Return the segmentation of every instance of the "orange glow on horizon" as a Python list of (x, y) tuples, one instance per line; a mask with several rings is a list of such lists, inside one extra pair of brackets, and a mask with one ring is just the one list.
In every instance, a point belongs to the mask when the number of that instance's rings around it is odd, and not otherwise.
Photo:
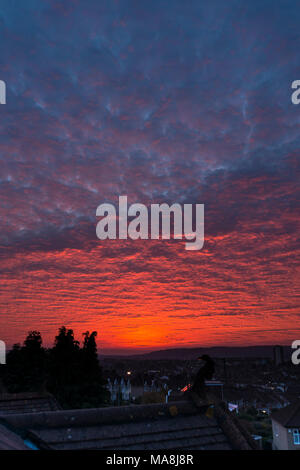
[[(265, 271), (267, 265), (256, 256), (245, 258), (240, 251), (234, 251), (235, 239), (225, 237), (217, 242), (213, 240), (213, 251), (209, 245), (203, 252), (186, 253), (178, 243), (152, 242), (145, 244), (135, 241), (110, 245), (112, 250), (117, 250), (118, 256), (108, 250), (104, 259), (101, 246), (89, 251), (68, 249), (61, 252), (33, 253), (6, 260), (6, 267), (24, 264), (36, 266), (25, 275), (17, 268), (12, 275), (3, 275), (0, 305), (5, 314), (0, 317), (1, 337), (10, 345), (17, 342), (23, 342), (28, 331), (37, 328), (42, 334), (46, 346), (52, 345), (59, 327), (63, 325), (74, 330), (77, 339), (82, 340), (83, 331), (98, 331), (98, 346), (100, 351), (145, 351), (180, 347), (239, 346), (280, 343), (289, 344), (299, 336), (298, 307), (296, 295), (297, 275), (288, 276), (289, 266), (283, 266), (287, 276), (275, 272), (276, 258), (272, 261), (275, 274)], [(250, 236), (246, 242), (257, 251), (260, 246)], [(157, 257), (154, 249), (165, 249)], [(135, 250), (126, 255), (128, 249)]]

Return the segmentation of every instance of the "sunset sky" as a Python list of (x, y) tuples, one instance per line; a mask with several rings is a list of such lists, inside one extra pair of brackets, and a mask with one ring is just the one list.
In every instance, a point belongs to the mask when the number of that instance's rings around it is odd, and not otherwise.
[[(147, 351), (172, 347), (275, 344), (289, 344), (300, 337), (299, 255), (300, 107), (291, 103), (291, 82), (300, 78), (299, 55), (300, 7), (292, 0), (247, 1), (111, 0), (31, 0), (21, 1), (3, 0), (0, 7), (0, 77), (7, 85), (7, 105), (1, 105), (0, 177), (0, 338), (10, 345), (23, 341), (28, 331), (34, 329), (42, 333), (45, 345), (51, 345), (59, 327), (63, 325), (73, 329), (78, 340), (84, 331), (97, 329), (99, 350), (107, 353)], [(105, 202), (117, 204), (119, 195), (127, 195), (130, 203), (205, 203), (205, 243), (202, 251), (186, 251), (182, 240), (98, 240), (96, 236), (96, 207)]]

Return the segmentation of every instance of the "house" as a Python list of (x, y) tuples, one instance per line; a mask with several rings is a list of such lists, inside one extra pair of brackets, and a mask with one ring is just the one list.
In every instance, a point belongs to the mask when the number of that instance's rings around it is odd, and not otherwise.
[(138, 399), (142, 399), (150, 394), (158, 394), (162, 393), (167, 394), (169, 390), (167, 383), (162, 381), (160, 378), (155, 379), (147, 377), (134, 377), (131, 382), (131, 395), (132, 401), (136, 401)]
[(108, 379), (107, 388), (109, 390), (111, 398), (111, 402), (116, 404), (120, 404), (120, 402), (129, 401), (131, 400), (131, 384), (129, 378), (128, 380), (124, 380), (124, 378), (116, 378), (112, 382), (109, 377)]
[(275, 412), (271, 415), (273, 435), (273, 450), (300, 450), (300, 399), (292, 404)]
[(171, 404), (164, 403), (143, 405), (133, 405), (92, 409), (64, 410), (34, 413), (12, 414), (0, 417), (0, 440), (2, 448), (15, 446), (23, 449), (24, 445), (32, 449), (65, 450), (175, 450), (250, 450), (258, 448), (253, 439), (227, 410), (218, 403), (203, 403), (199, 406), (189, 399)]
[(224, 392), (225, 402), (238, 405), (239, 409), (246, 409), (253, 406), (260, 414), (270, 414), (273, 409), (280, 409), (288, 405), (289, 403), (283, 395), (277, 390), (267, 389), (263, 386), (247, 385), (249, 386), (243, 388), (234, 386), (228, 387), (225, 388)]

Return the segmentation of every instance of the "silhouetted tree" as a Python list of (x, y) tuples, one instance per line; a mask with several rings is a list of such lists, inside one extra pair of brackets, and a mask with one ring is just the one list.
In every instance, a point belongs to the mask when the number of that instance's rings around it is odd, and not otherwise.
[(23, 345), (22, 352), (26, 365), (25, 369), (29, 380), (38, 387), (41, 387), (44, 381), (46, 372), (45, 370), (46, 362), (46, 353), (42, 345), (42, 338), (40, 332), (34, 330), (29, 332), (24, 342), (24, 347)]
[(79, 342), (75, 340), (73, 330), (62, 326), (59, 330), (52, 349), (45, 350), (42, 345), (42, 337), (38, 331), (29, 331), (23, 346), (17, 343), (7, 355), (7, 365), (1, 369), (1, 378), (6, 389), (10, 392), (37, 391), (44, 387), (53, 394), (61, 405), (65, 408), (97, 407), (108, 401), (109, 395), (104, 386), (102, 371), (98, 357), (96, 340), (97, 332), (93, 331), (90, 335), (88, 331), (83, 334), (84, 338), (82, 349)]
[(95, 331), (90, 334), (88, 330), (87, 332), (83, 333), (84, 338), (83, 347), (83, 359), (85, 368), (91, 373), (95, 373), (96, 372), (100, 369), (98, 357), (97, 352), (97, 347), (96, 340), (97, 332)]
[(59, 332), (55, 339), (54, 347), (50, 350), (48, 388), (54, 394), (64, 407), (73, 404), (74, 400), (76, 400), (74, 388), (79, 380), (78, 376), (80, 373), (80, 350), (78, 341), (75, 340), (73, 330), (68, 329), (63, 325), (59, 330)]
[(109, 399), (109, 394), (104, 387), (104, 383), (102, 371), (98, 357), (96, 340), (97, 332), (95, 331), (90, 334), (88, 330), (87, 332), (83, 333), (84, 339), (82, 353), (83, 364), (82, 377), (82, 393), (86, 400), (85, 404), (91, 406), (99, 406), (99, 403), (104, 402)]
[(108, 397), (103, 385), (102, 371), (98, 360), (96, 340), (97, 333), (95, 331), (90, 334), (88, 332), (84, 333), (84, 337), (83, 348), (81, 349), (78, 341), (75, 340), (73, 330), (67, 330), (64, 326), (59, 329), (59, 334), (56, 336), (54, 348), (50, 351), (51, 362), (51, 371), (49, 381), (49, 389), (57, 398), (63, 407), (70, 408), (97, 406), (101, 405)]
[(32, 391), (39, 390), (43, 385), (46, 375), (46, 353), (42, 346), (42, 341), (41, 334), (37, 331), (30, 331), (24, 342), (24, 346), (22, 348), (20, 344), (15, 344), (12, 349), (7, 355), (7, 363), (3, 380), (4, 385), (8, 391), (13, 392)]
[(40, 332), (36, 331), (30, 331), (24, 342), (24, 348), (28, 353), (33, 355), (40, 354), (40, 353), (42, 349), (42, 338)]

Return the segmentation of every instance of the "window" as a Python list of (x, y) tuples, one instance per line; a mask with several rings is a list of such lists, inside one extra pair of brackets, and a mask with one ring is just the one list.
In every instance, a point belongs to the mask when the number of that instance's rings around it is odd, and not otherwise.
[(294, 429), (293, 432), (293, 436), (294, 444), (296, 445), (300, 445), (300, 429)]

